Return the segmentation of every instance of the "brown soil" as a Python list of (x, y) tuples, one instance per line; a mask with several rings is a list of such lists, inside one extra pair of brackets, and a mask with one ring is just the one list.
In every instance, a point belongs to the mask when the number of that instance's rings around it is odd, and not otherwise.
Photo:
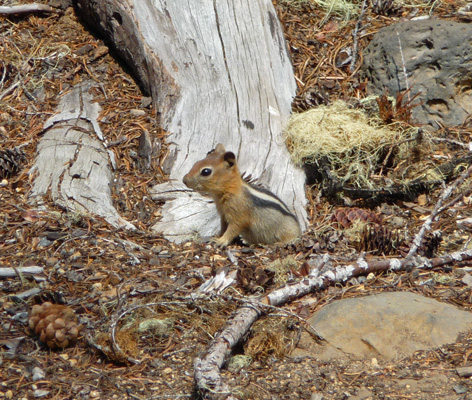
[[(13, 399), (158, 399), (199, 398), (194, 388), (193, 358), (204, 350), (245, 296), (271, 291), (285, 282), (300, 279), (305, 261), (314, 255), (328, 251), (342, 262), (356, 259), (360, 247), (332, 220), (333, 206), (319, 195), (319, 187), (307, 188), (310, 228), (297, 245), (285, 247), (230, 247), (241, 272), (237, 284), (220, 295), (191, 295), (221, 267), (234, 268), (225, 252), (203, 243), (172, 244), (149, 230), (160, 217), (159, 205), (150, 200), (149, 187), (166, 180), (161, 166), (165, 156), (165, 133), (158, 125), (154, 113), (131, 76), (120, 65), (102, 41), (86, 30), (70, 6), (61, 13), (0, 18), (0, 151), (21, 145), (26, 159), (20, 160), (21, 170), (3, 180), (0, 189), (0, 267), (41, 266), (45, 272), (34, 277), (20, 275), (0, 279), (0, 398)], [(321, 393), (325, 399), (472, 399), (472, 382), (458, 375), (455, 368), (471, 365), (472, 336), (465, 336), (454, 344), (392, 362), (322, 362), (309, 357), (293, 358), (289, 355), (304, 329), (299, 318), (276, 312), (260, 318), (235, 354), (252, 356), (252, 363), (240, 368), (229, 362), (221, 373), (237, 397), (247, 399), (310, 399)], [(28, 173), (44, 123), (54, 111), (62, 94), (84, 79), (92, 79), (100, 84), (94, 95), (101, 106), (101, 128), (114, 150), (118, 164), (114, 200), (119, 213), (140, 230), (134, 233), (114, 230), (103, 221), (92, 217), (72, 214), (49, 203), (45, 208), (34, 207), (27, 202), (32, 183)], [(292, 52), (299, 90), (293, 109), (301, 110), (336, 99), (355, 100), (365, 96), (366, 85), (347, 66), (335, 67), (342, 49), (351, 45), (355, 20), (343, 24), (334, 17), (318, 29), (325, 12), (305, 2), (281, 0), (275, 2)], [(410, 290), (471, 310), (472, 288), (462, 282), (465, 264), (432, 269), (380, 274), (366, 281), (354, 279), (343, 285), (317, 292), (287, 305), (284, 309), (303, 318), (335, 299), (390, 290)], [(76, 346), (53, 351), (25, 332), (31, 306), (46, 301), (71, 306), (84, 328)], [(424, 219), (434, 209), (439, 189), (410, 203), (385, 204), (374, 211), (384, 217), (387, 226), (395, 229), (393, 215), (402, 222), (402, 240), (394, 255), (403, 256)], [(441, 230), (443, 239), (438, 249), (431, 238), (427, 240), (436, 255), (462, 249), (471, 234), (457, 228), (456, 216), (471, 217), (470, 197), (455, 205), (432, 225), (434, 230)], [(444, 18), (454, 18), (454, 3), (445, 3), (435, 7), (400, 10), (397, 15), (378, 16), (369, 9), (364, 19), (370, 23), (359, 35), (360, 52), (376, 30), (416, 11), (418, 16), (433, 13)], [(138, 138), (145, 128), (164, 145), (149, 170), (142, 169), (135, 156)], [(452, 159), (460, 156), (460, 149), (442, 143), (419, 160), (426, 165), (439, 158)], [(446, 136), (467, 143), (472, 139), (472, 128), (465, 127), (443, 132)], [(273, 272), (273, 260), (288, 260), (289, 269)], [(26, 290), (38, 288), (39, 294), (21, 296)], [(37, 377), (38, 367), (45, 375)]]

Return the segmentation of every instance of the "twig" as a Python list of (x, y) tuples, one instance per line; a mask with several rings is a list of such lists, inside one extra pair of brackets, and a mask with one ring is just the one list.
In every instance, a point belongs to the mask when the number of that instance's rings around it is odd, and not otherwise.
[(122, 136), (117, 139), (106, 144), (106, 147), (109, 148), (116, 146), (125, 142), (129, 139), (128, 138), (127, 136)]
[(464, 192), (460, 194), (455, 198), (448, 203), (441, 207), (438, 211), (438, 213), (440, 213), (446, 209), (450, 208), (451, 207), (460, 201), (465, 197), (472, 193), (472, 187), (471, 187)]
[[(13, 111), (19, 113), (26, 115), (54, 115), (54, 113), (50, 112), (28, 112), (24, 110), (19, 110), (6, 104), (5, 104), (7, 108), (8, 108)], [(1, 96), (0, 99), (1, 101)]]
[(17, 276), (18, 274), (19, 273), (23, 275), (34, 275), (44, 273), (44, 269), (42, 267), (36, 266), (30, 266), (32, 267), (28, 267), (6, 268), (0, 268), (0, 277), (4, 278)]
[(23, 300), (41, 293), (41, 289), (37, 287), (31, 289), (29, 289), (20, 293), (10, 296), (11, 299), (18, 300)]
[(51, 13), (53, 12), (57, 12), (57, 10), (47, 5), (41, 4), (36, 4), (35, 3), (31, 4), (14, 6), (0, 6), (0, 15), (12, 15), (25, 14), (39, 12), (47, 12)]
[(468, 149), (469, 147), (469, 145), (461, 142), (446, 138), (442, 138), (432, 137), (431, 140), (433, 141), (440, 142), (444, 142), (456, 145), (457, 146)]
[(2, 64), (3, 69), (2, 78), (0, 80), (0, 88), (3, 88), (4, 83), (6, 75), (7, 69), (4, 63), (2, 62), (4, 61), (0, 61)]
[(408, 95), (408, 101), (411, 101), (410, 96), (409, 86), (407, 76), (406, 66), (404, 56), (402, 49), (401, 41), (400, 36), (398, 31), (396, 31), (397, 37), (398, 39), (400, 52), (402, 61), (402, 65), (405, 82), (406, 88), (406, 92)]
[(414, 257), (418, 249), (421, 245), (426, 231), (431, 230), (431, 225), (434, 220), (440, 212), (444, 210), (443, 204), (446, 200), (458, 186), (462, 184), (472, 173), (472, 164), (469, 168), (450, 185), (444, 188), (433, 210), (430, 215), (423, 224), (413, 241), (413, 243), (406, 257), (408, 259)]
[(0, 101), (7, 95), (13, 91), (16, 87), (20, 85), (20, 81), (17, 81), (4, 91), (1, 93), (0, 94)]
[(353, 40), (353, 44), (352, 59), (350, 65), (350, 72), (352, 73), (355, 69), (356, 64), (358, 56), (358, 33), (361, 27), (362, 21), (367, 8), (367, 0), (363, 0), (363, 2), (361, 12), (356, 24), (353, 35), (354, 36)]

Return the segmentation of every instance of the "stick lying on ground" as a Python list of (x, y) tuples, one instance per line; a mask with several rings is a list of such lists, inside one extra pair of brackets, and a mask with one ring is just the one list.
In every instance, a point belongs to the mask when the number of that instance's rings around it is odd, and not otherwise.
[(0, 15), (15, 15), (32, 13), (49, 12), (47, 13), (58, 12), (54, 8), (44, 4), (36, 4), (32, 4), (13, 6), (0, 6)]

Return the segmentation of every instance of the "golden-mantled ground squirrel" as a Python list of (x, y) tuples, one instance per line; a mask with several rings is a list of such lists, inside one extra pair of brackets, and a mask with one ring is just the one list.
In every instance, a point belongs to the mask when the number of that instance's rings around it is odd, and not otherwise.
[(215, 149), (209, 152), (206, 158), (196, 163), (183, 179), (184, 184), (202, 194), (211, 196), (214, 200), (221, 219), (221, 228), (220, 237), (214, 240), (218, 246), (228, 246), (239, 234), (248, 244), (259, 244), (290, 243), (300, 236), (301, 232), (297, 219), (289, 210), (282, 200), (269, 191), (252, 185), (244, 181), (240, 174), (234, 153), (226, 151), (222, 144), (218, 144)]

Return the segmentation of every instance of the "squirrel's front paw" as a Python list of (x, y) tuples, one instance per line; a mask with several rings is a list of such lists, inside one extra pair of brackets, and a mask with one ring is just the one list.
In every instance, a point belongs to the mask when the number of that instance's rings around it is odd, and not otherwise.
[(217, 237), (213, 238), (212, 239), (210, 243), (214, 244), (217, 247), (222, 248), (226, 247), (229, 243), (223, 238), (225, 237), (215, 238)]

